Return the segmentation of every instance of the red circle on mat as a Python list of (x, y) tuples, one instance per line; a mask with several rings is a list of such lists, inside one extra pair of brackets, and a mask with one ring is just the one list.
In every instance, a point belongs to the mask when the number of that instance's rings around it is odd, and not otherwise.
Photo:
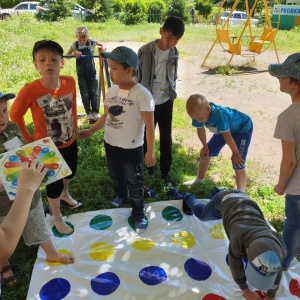
[(219, 296), (215, 294), (208, 294), (201, 299), (203, 300), (225, 300), (227, 299), (221, 296)]
[(266, 293), (260, 290), (256, 290), (255, 293), (257, 293), (261, 299), (263, 299), (268, 295)]
[(300, 278), (295, 278), (291, 280), (289, 285), (289, 289), (292, 295), (294, 295), (298, 297), (300, 297)]

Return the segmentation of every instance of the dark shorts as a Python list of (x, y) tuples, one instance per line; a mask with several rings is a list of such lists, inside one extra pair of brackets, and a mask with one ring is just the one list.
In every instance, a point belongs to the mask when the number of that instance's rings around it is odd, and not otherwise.
[[(72, 174), (64, 178), (68, 179), (72, 179), (75, 176), (77, 168), (78, 156), (78, 151), (77, 140), (75, 140), (71, 145), (65, 148), (62, 148), (58, 149), (62, 156), (65, 160), (72, 172)], [(46, 186), (46, 189), (47, 197), (52, 198), (54, 199), (59, 197), (61, 194), (64, 186), (63, 182), (63, 178), (59, 180), (50, 184)]]

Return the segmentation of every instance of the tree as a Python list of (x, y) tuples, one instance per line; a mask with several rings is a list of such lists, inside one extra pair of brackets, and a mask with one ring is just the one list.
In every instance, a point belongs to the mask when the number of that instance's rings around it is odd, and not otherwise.
[(139, 0), (128, 0), (125, 2), (124, 9), (124, 13), (122, 14), (120, 19), (123, 24), (127, 25), (133, 25), (146, 21), (146, 7), (143, 1)]
[(187, 0), (169, 0), (167, 3), (168, 7), (166, 12), (167, 16), (177, 16), (181, 18), (185, 23), (190, 22), (190, 8), (186, 1)]
[(46, 9), (37, 13), (37, 18), (40, 19), (53, 22), (54, 21), (71, 16), (71, 10), (74, 4), (69, 0), (41, 0), (40, 2), (40, 6), (44, 7)]

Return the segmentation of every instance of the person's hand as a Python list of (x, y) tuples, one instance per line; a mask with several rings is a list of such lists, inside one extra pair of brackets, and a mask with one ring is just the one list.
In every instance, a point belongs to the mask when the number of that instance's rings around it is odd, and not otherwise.
[(89, 129), (85, 129), (78, 132), (78, 137), (81, 139), (85, 139), (91, 136), (92, 134), (90, 130)]
[(234, 167), (238, 167), (242, 168), (244, 165), (244, 161), (239, 153), (237, 152), (238, 153), (233, 153), (231, 159), (233, 163)]
[(144, 161), (145, 159), (145, 164), (146, 164), (148, 168), (154, 166), (156, 162), (156, 158), (154, 154), (152, 153), (148, 153), (148, 151), (145, 155)]
[(200, 158), (208, 157), (209, 155), (209, 150), (207, 146), (204, 146), (200, 151)]
[(274, 191), (279, 195), (283, 195), (284, 193), (285, 187), (282, 186), (278, 184), (274, 187)]
[(102, 49), (102, 51), (105, 51), (106, 50), (106, 46), (102, 43), (99, 44), (99, 45)]
[(252, 291), (248, 289), (244, 290), (242, 292), (244, 298), (248, 300), (261, 300), (260, 296), (255, 292)]
[(80, 58), (80, 57), (82, 54), (83, 53), (79, 51), (75, 51), (74, 53), (74, 57), (77, 59)]
[(32, 192), (35, 192), (39, 187), (47, 172), (47, 168), (44, 168), (44, 164), (40, 164), (36, 161), (38, 160), (33, 160), (30, 164), (27, 162), (22, 163), (23, 167), (20, 175), (18, 178), (17, 193), (24, 193), (24, 190)]

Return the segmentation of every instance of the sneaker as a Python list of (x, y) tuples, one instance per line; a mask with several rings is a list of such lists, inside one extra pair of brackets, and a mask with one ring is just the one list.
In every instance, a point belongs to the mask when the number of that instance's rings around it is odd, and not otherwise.
[(193, 215), (193, 211), (190, 208), (187, 203), (188, 200), (191, 195), (190, 193), (186, 192), (184, 192), (183, 197), (182, 205), (182, 209), (184, 213), (184, 214), (189, 215)]
[(146, 186), (144, 186), (144, 197), (147, 198), (158, 198), (158, 194), (154, 191)]
[(162, 173), (161, 178), (164, 182), (164, 185), (170, 187), (174, 186), (173, 185), (173, 184), (169, 175), (167, 174), (163, 174)]
[(93, 114), (92, 113), (88, 113), (90, 114), (87, 114), (87, 120), (93, 120), (94, 118)]
[(101, 117), (99, 113), (96, 112), (92, 112), (93, 117), (96, 121), (97, 120)]
[(154, 178), (155, 176), (154, 167), (149, 167), (148, 170), (149, 177)]
[(148, 224), (147, 225), (147, 220), (144, 218), (143, 218), (139, 220), (134, 222), (135, 224), (135, 230), (137, 234), (140, 234), (144, 232), (147, 228)]
[(209, 194), (209, 198), (212, 199), (215, 195), (221, 191), (226, 190), (224, 189), (219, 188), (216, 186), (214, 186), (214, 190)]
[(125, 201), (125, 197), (121, 197), (117, 196), (112, 202), (113, 205), (117, 207), (120, 207), (123, 203)]
[(172, 187), (174, 188), (170, 188), (170, 190), (165, 194), (168, 196), (169, 196), (174, 200), (179, 200), (183, 198), (183, 195), (178, 192), (176, 187)]
[(183, 181), (183, 185), (187, 185), (188, 186), (192, 185), (201, 184), (203, 183), (203, 180), (197, 178), (192, 180), (184, 182)]

